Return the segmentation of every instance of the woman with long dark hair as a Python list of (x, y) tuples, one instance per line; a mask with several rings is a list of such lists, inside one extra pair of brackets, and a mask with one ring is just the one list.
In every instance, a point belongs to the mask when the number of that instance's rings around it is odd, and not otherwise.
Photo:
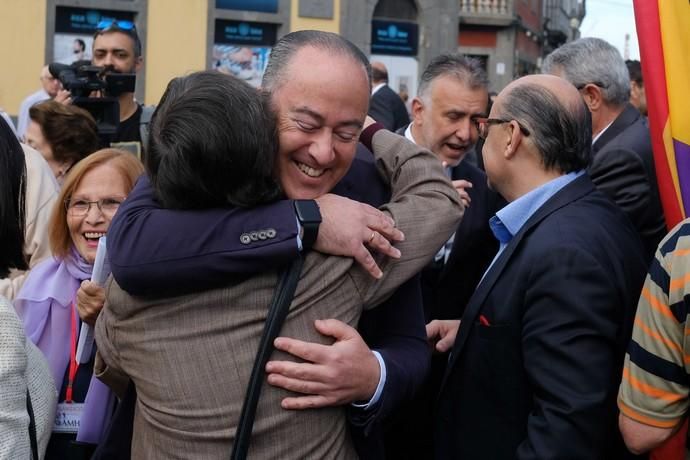
[[(55, 411), (56, 392), (49, 368), (41, 353), (26, 337), (21, 323), (8, 300), (0, 294), (0, 458), (42, 458), (46, 448)], [(24, 254), (26, 184), (27, 177), (24, 151), (11, 130), (4, 120), (0, 120), (0, 277), (6, 277), (12, 269), (24, 270), (29, 267)]]
[[(48, 224), (51, 212), (58, 193), (58, 185), (48, 165), (39, 152), (28, 146), (20, 144), (7, 124), (3, 122), (0, 126), (0, 148), (4, 154), (0, 161), (0, 167), (3, 177), (0, 183), (0, 256), (0, 295), (12, 300), (21, 287), (28, 271), (40, 261), (51, 255), (48, 240)], [(18, 247), (13, 242), (19, 231), (22, 236), (22, 242)], [(17, 202), (13, 197), (19, 197)]]

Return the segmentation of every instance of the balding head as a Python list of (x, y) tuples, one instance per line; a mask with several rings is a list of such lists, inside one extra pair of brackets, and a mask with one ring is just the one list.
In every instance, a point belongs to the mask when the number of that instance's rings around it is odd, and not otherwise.
[(591, 158), (591, 118), (588, 110), (576, 88), (566, 80), (552, 75), (531, 75), (519, 79), (511, 83), (500, 93), (492, 110), (492, 118), (496, 112), (500, 118), (518, 120), (530, 133), (530, 138), (540, 155), (545, 170), (555, 170), (561, 173), (567, 173), (587, 168)]
[[(281, 38), (272, 49), (262, 80), (262, 89), (270, 94), (272, 94), (287, 81), (290, 65), (298, 52), (306, 48), (312, 48), (325, 53), (328, 61), (332, 61), (345, 59), (354, 63), (365, 71), (369, 86), (371, 85), (371, 66), (366, 56), (352, 43), (338, 34), (314, 30), (302, 30), (289, 33)], [(308, 67), (299, 71), (310, 71)], [(348, 86), (341, 90), (347, 92)]]
[(52, 76), (52, 75), (49, 71), (49, 66), (46, 65), (42, 68), (40, 76), (40, 80), (43, 88), (50, 97), (53, 98), (56, 96), (60, 88), (60, 83), (58, 79)]
[(388, 83), (388, 74), (386, 66), (382, 62), (376, 61), (371, 62), (372, 74), (372, 83), (375, 85), (381, 83)]

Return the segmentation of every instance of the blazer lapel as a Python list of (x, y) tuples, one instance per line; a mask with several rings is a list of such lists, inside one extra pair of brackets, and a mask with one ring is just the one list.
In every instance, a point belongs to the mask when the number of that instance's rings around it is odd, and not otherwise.
[[(464, 239), (465, 227), (461, 221), (454, 234), (454, 240), (450, 250), (450, 253), (448, 259), (443, 266), (439, 275), (439, 281), (445, 278), (450, 269), (457, 261), (457, 255), (459, 251), (455, 248), (462, 244), (462, 240)], [(464, 171), (464, 166), (462, 162), (451, 169), (451, 175), (450, 180), (461, 180), (459, 179), (470, 180), (469, 179)], [(485, 203), (475, 203), (475, 206), (485, 206)], [(465, 218), (467, 218), (467, 213), (475, 211), (470, 211), (466, 210)]]
[(522, 228), (512, 239), (485, 275), (472, 296), (462, 317), (460, 328), (457, 335), (440, 389), (439, 395), (441, 394), (455, 363), (460, 355), (470, 333), (480, 309), (494, 285), (501, 275), (516, 250), (520, 245), (525, 236), (529, 234), (535, 226), (552, 213), (575, 200), (594, 190), (594, 186), (587, 175), (583, 175), (572, 182), (559, 191), (531, 216)]
[(624, 109), (609, 127), (593, 145), (592, 148), (593, 153), (595, 154), (605, 146), (610, 141), (615, 138), (637, 120), (640, 116), (639, 112), (632, 105), (628, 103)]

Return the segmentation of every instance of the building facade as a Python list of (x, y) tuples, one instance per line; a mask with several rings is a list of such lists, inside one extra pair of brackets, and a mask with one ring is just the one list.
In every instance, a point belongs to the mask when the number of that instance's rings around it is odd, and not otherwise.
[(538, 70), (541, 56), (562, 41), (578, 35), (577, 29), (584, 14), (584, 0), (204, 0), (3, 0), (3, 13), (0, 17), (0, 58), (7, 68), (0, 75), (0, 107), (15, 116), (21, 100), (39, 87), (39, 74), (42, 66), (55, 61), (69, 63), (76, 59), (75, 44), (78, 39), (87, 45), (83, 57), (89, 59), (95, 25), (102, 19), (130, 20), (135, 23), (144, 47), (144, 68), (137, 80), (136, 98), (147, 104), (156, 104), (170, 79), (192, 71), (213, 68), (236, 75), (258, 86), (272, 46), (282, 36), (294, 30), (317, 29), (338, 33), (349, 39), (374, 59), (382, 61), (389, 67), (389, 85), (398, 92), (404, 88), (414, 97), (419, 75), (430, 59), (442, 52), (459, 51), (479, 58), (485, 65), (491, 81), (491, 89), (498, 91), (515, 77)]

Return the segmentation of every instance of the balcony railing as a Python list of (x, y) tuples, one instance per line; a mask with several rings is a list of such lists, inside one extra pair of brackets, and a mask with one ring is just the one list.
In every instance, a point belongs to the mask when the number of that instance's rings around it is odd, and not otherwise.
[(488, 14), (508, 14), (508, 6), (509, 0), (460, 0), (461, 12), (473, 14), (475, 13)]
[(464, 23), (494, 25), (509, 25), (514, 19), (514, 0), (460, 0), (460, 20)]

